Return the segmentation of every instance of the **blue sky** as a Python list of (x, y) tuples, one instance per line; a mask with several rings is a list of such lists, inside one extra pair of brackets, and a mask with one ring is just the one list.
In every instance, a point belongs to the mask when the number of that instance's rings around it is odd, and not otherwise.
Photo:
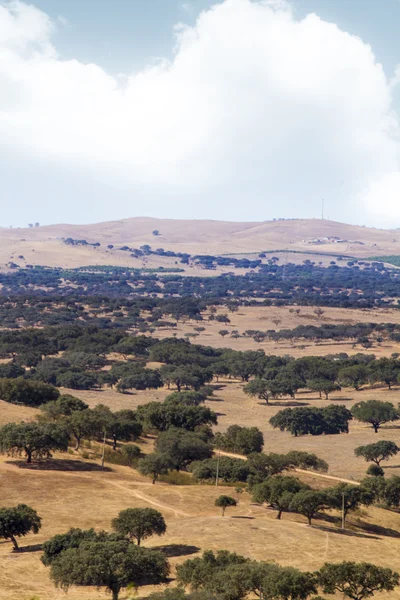
[[(60, 28), (57, 35), (57, 49), (64, 58), (78, 58), (84, 62), (98, 62), (111, 72), (126, 71), (143, 67), (155, 57), (171, 57), (174, 43), (174, 25), (181, 21), (193, 25), (199, 13), (216, 3), (212, 0), (112, 0), (35, 0), (33, 4), (55, 18), (62, 16), (68, 20), (68, 26)], [(291, 3), (297, 15), (301, 18), (311, 12), (315, 12), (322, 18), (337, 24), (346, 31), (359, 36), (372, 46), (377, 58), (391, 72), (400, 60), (400, 43), (398, 26), (400, 21), (400, 0), (293, 0)]]
[(279, 217), (318, 217), (323, 197), (329, 218), (361, 224), (400, 227), (399, 113), (400, 45), (398, 34), (400, 0), (225, 0), (218, 2), (207, 0), (43, 0), (0, 2), (0, 176), (2, 180), (1, 226), (24, 225), (29, 222), (90, 222), (142, 215), (179, 218), (214, 218), (230, 220), (261, 220)]

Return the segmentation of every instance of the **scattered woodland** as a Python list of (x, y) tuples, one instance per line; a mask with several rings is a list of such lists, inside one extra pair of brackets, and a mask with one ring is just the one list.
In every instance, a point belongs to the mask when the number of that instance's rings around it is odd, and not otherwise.
[[(328, 267), (309, 261), (279, 265), (279, 257), (264, 254), (253, 260), (174, 252), (173, 258), (195, 262), (207, 270), (223, 265), (248, 272), (195, 276), (186, 273), (143, 270), (104, 266), (73, 269), (31, 267), (0, 273), (0, 479), (3, 487), (0, 508), (0, 584), (5, 600), (59, 600), (67, 592), (71, 600), (96, 600), (110, 593), (113, 600), (142, 597), (154, 600), (307, 600), (335, 595), (360, 600), (382, 593), (382, 598), (400, 598), (400, 478), (400, 397), (400, 357), (399, 272), (377, 261), (333, 260)], [(69, 238), (66, 245), (87, 245), (86, 240)], [(135, 253), (131, 245), (119, 251)], [(151, 246), (138, 249), (151, 255)]]

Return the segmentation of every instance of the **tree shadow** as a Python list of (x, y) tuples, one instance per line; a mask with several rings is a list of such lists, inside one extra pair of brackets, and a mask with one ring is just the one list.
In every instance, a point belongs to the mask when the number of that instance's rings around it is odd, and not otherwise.
[(157, 550), (165, 554), (168, 558), (191, 555), (200, 552), (201, 548), (192, 545), (180, 544), (170, 544), (153, 548), (151, 549)]
[(365, 531), (374, 534), (381, 536), (396, 538), (400, 538), (400, 532), (392, 529), (377, 525), (364, 522), (357, 519), (356, 526)]
[(333, 396), (328, 398), (329, 401), (335, 402), (340, 401), (338, 402), (347, 401), (352, 401), (353, 399), (354, 398), (339, 396)]
[(381, 538), (377, 536), (373, 535), (369, 535), (364, 533), (360, 533), (352, 530), (346, 529), (344, 530), (340, 529), (332, 528), (322, 525), (313, 525), (314, 528), (322, 531), (328, 533), (336, 534), (341, 535), (348, 537), (352, 537), (363, 538), (367, 539), (380, 540)]
[(246, 516), (233, 516), (230, 518), (239, 519), (254, 520), (255, 518), (256, 517)]
[(28, 553), (33, 552), (41, 551), (42, 549), (42, 544), (38, 543), (39, 544), (34, 544), (20, 547), (18, 552), (16, 554)]
[(307, 406), (310, 404), (307, 402), (302, 402), (294, 400), (288, 400), (286, 401), (275, 401), (267, 403), (257, 403), (260, 405), (268, 406), (289, 407), (303, 406)]
[(400, 464), (396, 464), (398, 465), (381, 465), (384, 470), (389, 469), (396, 469), (400, 468)]
[(66, 459), (49, 459), (42, 461), (36, 461), (30, 464), (23, 461), (6, 461), (6, 464), (11, 464), (21, 469), (32, 470), (55, 471), (85, 472), (92, 471), (99, 471), (110, 472), (113, 470), (106, 465), (103, 469), (100, 464), (86, 462), (78, 460)]
[(227, 415), (224, 413), (218, 412), (214, 413), (218, 416), (216, 417), (225, 416)]

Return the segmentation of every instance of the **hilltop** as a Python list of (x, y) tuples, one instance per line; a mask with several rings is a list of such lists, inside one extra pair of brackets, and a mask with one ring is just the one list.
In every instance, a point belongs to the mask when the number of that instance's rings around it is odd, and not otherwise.
[[(137, 217), (121, 220), (85, 225), (60, 224), (27, 228), (0, 229), (0, 268), (12, 261), (22, 267), (27, 264), (69, 267), (108, 264), (137, 267), (141, 266), (141, 260), (130, 257), (129, 253), (118, 251), (123, 244), (136, 249), (145, 244), (155, 248), (192, 254), (247, 254), (272, 251), (298, 252), (317, 256), (321, 254), (353, 256), (360, 258), (375, 256), (400, 255), (400, 232), (396, 230), (386, 230), (350, 225), (332, 221), (316, 219), (298, 219), (256, 222), (237, 222), (206, 220), (183, 220)], [(87, 241), (98, 246), (67, 245), (64, 240), (68, 238)], [(149, 266), (157, 266), (157, 261), (150, 261)], [(294, 260), (289, 253), (286, 260)], [(115, 248), (109, 249), (109, 244)], [(170, 261), (171, 266), (176, 262)], [(163, 265), (168, 266), (164, 260)]]

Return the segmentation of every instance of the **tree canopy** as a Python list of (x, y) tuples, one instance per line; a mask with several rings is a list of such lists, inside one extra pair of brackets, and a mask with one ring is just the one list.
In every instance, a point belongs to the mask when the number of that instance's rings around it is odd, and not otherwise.
[(66, 430), (62, 425), (46, 423), (42, 424), (38, 423), (9, 423), (0, 427), (0, 452), (7, 453), (13, 456), (18, 456), (25, 455), (27, 464), (32, 463), (32, 459), (51, 458), (53, 451), (66, 452), (68, 448), (69, 435)]
[(18, 542), (16, 538), (27, 535), (29, 533), (37, 534), (41, 527), (41, 518), (33, 508), (25, 504), (18, 504), (17, 506), (6, 508), (0, 508), (0, 538), (9, 540), (13, 543), (14, 549), (17, 553), (19, 550)]
[(376, 400), (370, 400), (366, 401), (362, 401), (354, 405), (351, 411), (354, 417), (361, 422), (370, 423), (374, 429), (375, 433), (377, 433), (381, 425), (387, 422), (398, 420), (399, 416), (393, 404), (389, 402), (384, 402)]
[(151, 508), (134, 508), (122, 510), (119, 514), (112, 522), (112, 527), (120, 534), (126, 536), (131, 540), (136, 540), (138, 546), (141, 546), (141, 541), (155, 534), (159, 536), (165, 534), (166, 530), (165, 520), (160, 512)]

